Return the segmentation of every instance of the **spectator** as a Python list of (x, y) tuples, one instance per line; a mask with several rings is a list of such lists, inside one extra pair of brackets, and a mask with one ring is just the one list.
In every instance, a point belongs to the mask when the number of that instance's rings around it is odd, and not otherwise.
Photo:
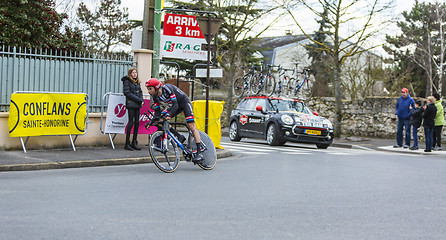
[(402, 147), (403, 141), (403, 127), (405, 130), (405, 143), (404, 148), (409, 148), (410, 144), (411, 137), (410, 130), (410, 115), (409, 106), (410, 106), (415, 109), (414, 101), (410, 96), (407, 88), (403, 88), (401, 91), (402, 95), (397, 101), (396, 106), (396, 114), (398, 119), (397, 128), (397, 145), (394, 146), (394, 148)]
[(437, 109), (436, 117), (435, 118), (435, 122), (433, 142), (433, 146), (434, 146), (433, 150), (441, 150), (441, 141), (442, 129), (445, 122), (444, 115), (444, 109), (442, 105), (442, 101), (438, 93), (434, 93), (433, 96), (435, 99), (435, 105)]
[(426, 148), (423, 152), (431, 152), (433, 145), (433, 130), (435, 126), (435, 118), (437, 110), (434, 103), (435, 103), (435, 99), (432, 95), (427, 98), (427, 105), (424, 106), (423, 121), (424, 130), (425, 134), (425, 138)]
[[(127, 107), (129, 121), (126, 130), (126, 137), (125, 150), (141, 150), (137, 144), (137, 137), (139, 128), (139, 124), (140, 110), (144, 103), (143, 94), (140, 86), (140, 82), (137, 69), (132, 67), (128, 70), (128, 74), (120, 79), (123, 83), (123, 91), (126, 98), (126, 109)], [(133, 126), (133, 139), (130, 145), (130, 135)]]
[(409, 148), (411, 149), (409, 150), (417, 150), (419, 149), (418, 144), (418, 137), (417, 132), (418, 134), (418, 129), (421, 125), (422, 121), (422, 117), (424, 110), (421, 106), (421, 102), (420, 100), (416, 100), (415, 103), (415, 108), (410, 107), (410, 111), (411, 115), (410, 119), (410, 123), (412, 127), (413, 146)]

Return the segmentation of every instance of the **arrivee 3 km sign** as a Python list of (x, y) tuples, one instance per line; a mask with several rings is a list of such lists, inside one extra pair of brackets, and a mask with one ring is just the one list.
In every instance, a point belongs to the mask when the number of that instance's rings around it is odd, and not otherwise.
[(207, 51), (201, 51), (201, 45), (206, 42), (206, 41), (202, 33), (194, 16), (175, 14), (166, 13), (164, 19), (164, 28), (161, 43), (161, 53), (162, 57), (173, 58), (197, 60), (207, 60)]

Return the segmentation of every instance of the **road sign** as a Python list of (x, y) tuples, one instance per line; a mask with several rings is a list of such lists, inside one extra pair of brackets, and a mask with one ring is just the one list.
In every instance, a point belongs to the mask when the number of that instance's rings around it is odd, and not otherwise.
[[(216, 68), (212, 68), (211, 70), (210, 68), (210, 78), (222, 78), (223, 76), (223, 70), (221, 69)], [(199, 69), (196, 69), (195, 77), (198, 78), (206, 78), (207, 76), (207, 69), (203, 68)]]
[[(201, 50), (205, 51), (209, 50), (208, 49), (207, 50), (208, 44), (206, 43), (201, 45)], [(212, 52), (216, 52), (217, 50), (217, 46), (215, 45), (210, 45), (211, 49), (210, 50)]]
[(201, 47), (206, 41), (202, 33), (194, 16), (166, 13), (164, 19), (164, 28), (161, 43), (161, 53), (162, 57), (186, 59), (199, 60), (207, 60), (207, 52), (202, 50)]

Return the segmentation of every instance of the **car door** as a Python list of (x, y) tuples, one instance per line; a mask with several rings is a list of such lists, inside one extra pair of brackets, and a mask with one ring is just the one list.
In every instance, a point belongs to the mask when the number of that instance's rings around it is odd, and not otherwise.
[(267, 100), (264, 98), (259, 98), (254, 102), (253, 100), (253, 105), (250, 105), (250, 111), (248, 116), (248, 123), (247, 127), (252, 136), (257, 137), (261, 137), (263, 136), (264, 126), (266, 116), (261, 111), (257, 111), (256, 108), (258, 106), (262, 106), (263, 110), (267, 112)]
[(237, 122), (238, 127), (240, 136), (246, 136), (247, 133), (246, 128), (248, 118), (247, 117), (248, 112), (246, 109), (246, 105), (249, 101), (251, 99), (243, 99), (238, 105), (236, 109), (233, 111), (233, 115)]

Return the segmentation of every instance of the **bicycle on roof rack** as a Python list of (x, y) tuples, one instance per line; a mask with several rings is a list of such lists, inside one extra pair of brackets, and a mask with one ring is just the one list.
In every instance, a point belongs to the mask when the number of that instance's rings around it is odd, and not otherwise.
[(272, 96), (274, 92), (276, 82), (275, 77), (272, 73), (272, 69), (277, 66), (267, 64), (266, 69), (260, 68), (260, 73), (257, 78), (253, 78), (252, 82), (251, 83), (251, 92), (255, 95), (263, 94), (266, 96)]
[[(297, 69), (298, 63), (294, 63), (295, 65), (294, 69), (293, 70), (293, 75), (295, 74), (296, 77), (290, 79), (290, 90), (292, 95), (296, 97), (299, 97), (304, 99), (309, 98), (312, 96), (313, 92), (313, 82), (310, 78), (310, 73), (315, 73), (316, 75), (317, 71), (306, 68), (303, 69), (302, 72), (298, 72)], [(304, 77), (301, 81), (298, 77), (298, 74), (302, 74)]]
[(253, 83), (257, 82), (257, 79), (260, 78), (260, 72), (256, 69), (259, 68), (255, 66), (254, 67), (252, 63), (251, 66), (247, 72), (244, 70), (248, 67), (242, 66), (242, 68), (244, 73), (242, 77), (239, 77), (234, 80), (233, 87), (232, 85), (233, 89), (234, 96), (239, 98), (245, 95), (254, 94), (252, 86)]

